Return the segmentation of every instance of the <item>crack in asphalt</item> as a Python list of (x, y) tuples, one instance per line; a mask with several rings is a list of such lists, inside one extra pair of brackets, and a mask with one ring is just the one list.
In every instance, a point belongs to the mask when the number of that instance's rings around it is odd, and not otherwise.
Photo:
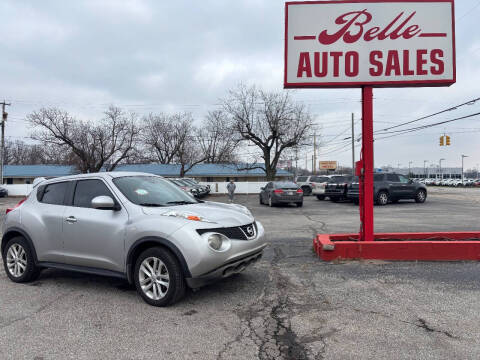
[(403, 323), (415, 326), (423, 329), (428, 332), (441, 334), (446, 336), (450, 338), (459, 340), (460, 338), (445, 330), (440, 330), (435, 328), (428, 324), (426, 320), (422, 318), (418, 318), (416, 322), (398, 319), (393, 316), (393, 315), (380, 312), (372, 310), (366, 310), (355, 308), (352, 309), (357, 312), (371, 314), (394, 320)]
[[(242, 348), (255, 346), (257, 350), (257, 357), (261, 360), (293, 359), (297, 360), (322, 359), (327, 347), (325, 339), (337, 331), (305, 337), (299, 337), (292, 327), (291, 315), (296, 313), (295, 309), (303, 305), (296, 304), (291, 297), (291, 291), (301, 292), (298, 285), (292, 283), (286, 276), (281, 273), (278, 263), (287, 257), (279, 247), (273, 247), (274, 255), (268, 268), (269, 273), (260, 296), (251, 304), (235, 311), (241, 322), (241, 332), (232, 340), (226, 343), (217, 356), (217, 360), (236, 357), (243, 353)], [(320, 350), (315, 353), (306, 347), (309, 343), (321, 342)], [(316, 303), (312, 300), (312, 304)]]

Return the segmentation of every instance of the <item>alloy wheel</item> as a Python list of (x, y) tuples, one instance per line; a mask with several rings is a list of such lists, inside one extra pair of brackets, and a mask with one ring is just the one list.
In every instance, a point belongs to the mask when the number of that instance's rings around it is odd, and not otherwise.
[(417, 199), (421, 202), (423, 202), (425, 199), (425, 192), (423, 191), (419, 191), (418, 196), (417, 194)]
[(139, 270), (139, 282), (142, 290), (149, 299), (156, 300), (160, 300), (167, 294), (170, 283), (170, 278), (168, 270), (163, 261), (156, 257), (148, 257), (141, 263)]
[(7, 264), (7, 268), (11, 275), (17, 278), (21, 277), (25, 273), (27, 266), (27, 255), (25, 250), (20, 244), (15, 243), (10, 246), (7, 252), (6, 260)]
[(385, 205), (388, 203), (388, 197), (387, 193), (383, 192), (379, 195), (379, 202), (380, 204)]

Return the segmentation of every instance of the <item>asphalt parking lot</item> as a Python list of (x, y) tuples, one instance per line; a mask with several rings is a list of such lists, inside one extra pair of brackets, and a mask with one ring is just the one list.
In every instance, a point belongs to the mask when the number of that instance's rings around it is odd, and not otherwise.
[[(155, 308), (144, 303), (134, 290), (120, 280), (56, 270), (45, 270), (37, 281), (22, 286), (9, 281), (2, 268), (0, 272), (0, 359), (319, 359), (480, 359), (480, 264), (473, 262), (455, 263), (358, 261), (327, 263), (320, 261), (312, 251), (312, 238), (317, 233), (356, 232), (359, 226), (357, 207), (349, 203), (333, 203), (307, 197), (303, 208), (287, 207), (270, 208), (259, 205), (257, 196), (237, 196), (236, 201), (249, 207), (257, 219), (264, 224), (270, 244), (262, 260), (241, 274), (191, 293), (180, 304), (167, 308)], [(407, 202), (375, 208), (376, 231), (409, 231), (480, 230), (480, 189), (432, 188), (425, 204)], [(0, 199), (0, 213), (18, 199)], [(226, 201), (226, 197), (210, 197), (215, 201)]]

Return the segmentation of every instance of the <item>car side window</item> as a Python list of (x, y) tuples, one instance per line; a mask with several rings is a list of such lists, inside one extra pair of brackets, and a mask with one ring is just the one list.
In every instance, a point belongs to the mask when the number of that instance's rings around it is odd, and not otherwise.
[(81, 180), (77, 182), (75, 189), (74, 197), (73, 202), (73, 206), (78, 207), (90, 208), (92, 207), (91, 203), (92, 199), (98, 196), (108, 196), (114, 199), (112, 194), (103, 181), (95, 179), (91, 179), (87, 180)]
[(398, 182), (400, 181), (398, 175), (394, 174), (387, 174), (387, 181), (394, 182)]
[(68, 182), (60, 182), (46, 185), (43, 189), (43, 193), (39, 201), (43, 203), (57, 205), (64, 205), (64, 199), (68, 186)]
[(374, 174), (374, 182), (379, 182), (384, 180), (384, 175), (382, 174)]
[(409, 183), (409, 179), (406, 177), (402, 175), (398, 175), (399, 179), (401, 183)]

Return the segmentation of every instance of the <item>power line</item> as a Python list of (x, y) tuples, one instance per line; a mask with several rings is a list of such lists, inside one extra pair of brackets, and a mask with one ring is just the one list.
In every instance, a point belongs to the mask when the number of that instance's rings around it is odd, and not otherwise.
[(376, 138), (376, 141), (378, 138), (378, 140), (392, 137), (405, 134), (407, 133), (419, 131), (424, 129), (457, 121), (469, 118), (480, 115), (480, 111), (476, 113), (457, 118), (439, 122), (412, 128), (400, 130), (386, 132), (379, 135), (394, 134), (389, 136), (385, 137)]
[(455, 110), (466, 105), (472, 105), (479, 100), (480, 100), (480, 98), (477, 98), (466, 102), (446, 109), (417, 119), (399, 124), (391, 127), (376, 131), (377, 132), (388, 131), (392, 129), (396, 128), (416, 122), (447, 112)]

